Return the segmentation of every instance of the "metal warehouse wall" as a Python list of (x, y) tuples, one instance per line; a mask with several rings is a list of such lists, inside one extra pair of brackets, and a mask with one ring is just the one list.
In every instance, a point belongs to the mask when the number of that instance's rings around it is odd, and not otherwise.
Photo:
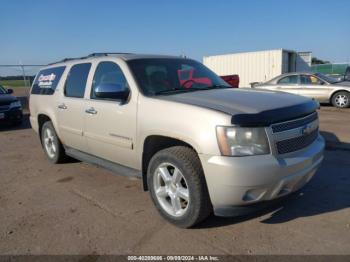
[(255, 82), (261, 82), (269, 80), (276, 76), (280, 75), (282, 72), (282, 50), (281, 49), (277, 50), (273, 50), (253, 52), (230, 54), (225, 55), (209, 56), (203, 58), (203, 62), (206, 66), (212, 70), (220, 76), (225, 75), (238, 74), (240, 78), (240, 87), (250, 87), (250, 83)]

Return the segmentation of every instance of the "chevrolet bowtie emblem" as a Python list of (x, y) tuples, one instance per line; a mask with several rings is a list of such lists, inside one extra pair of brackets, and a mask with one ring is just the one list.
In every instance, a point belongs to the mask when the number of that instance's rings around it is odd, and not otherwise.
[(312, 124), (307, 124), (309, 125), (305, 125), (301, 130), (301, 134), (304, 135), (310, 134), (314, 129)]

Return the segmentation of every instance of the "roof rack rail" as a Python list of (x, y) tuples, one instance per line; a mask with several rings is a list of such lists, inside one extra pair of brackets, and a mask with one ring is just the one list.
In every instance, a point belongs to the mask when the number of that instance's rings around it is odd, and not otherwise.
[(102, 52), (100, 53), (92, 53), (86, 56), (74, 58), (65, 58), (61, 60), (51, 63), (47, 64), (50, 65), (51, 65), (59, 63), (63, 63), (69, 61), (82, 59), (86, 59), (91, 57), (106, 56), (116, 54), (130, 54), (132, 53), (115, 52)]
[(93, 53), (88, 55), (87, 57), (103, 56), (106, 56), (116, 54), (130, 54), (132, 53), (122, 52), (101, 52), (97, 53)]
[(47, 64), (50, 65), (61, 63), (65, 63), (64, 62), (76, 60), (88, 58), (86, 56), (84, 57), (70, 58), (65, 58), (61, 60)]

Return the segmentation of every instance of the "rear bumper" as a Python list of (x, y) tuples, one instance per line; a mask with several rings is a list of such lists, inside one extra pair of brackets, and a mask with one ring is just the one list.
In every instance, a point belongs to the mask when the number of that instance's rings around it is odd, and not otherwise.
[(204, 171), (210, 196), (215, 214), (221, 216), (228, 216), (237, 215), (237, 211), (242, 210), (246, 211), (254, 207), (249, 205), (260, 206), (257, 204), (265, 205), (267, 201), (273, 200), (289, 194), (301, 188), (313, 177), (317, 170), (323, 159), (324, 140), (320, 135), (310, 146), (300, 151), (283, 156), (266, 155), (245, 157), (231, 157), (199, 155)]
[(15, 122), (19, 122), (23, 119), (23, 115), (22, 108), (17, 107), (19, 108), (15, 108), (5, 111), (0, 111), (0, 122), (11, 122), (11, 123)]

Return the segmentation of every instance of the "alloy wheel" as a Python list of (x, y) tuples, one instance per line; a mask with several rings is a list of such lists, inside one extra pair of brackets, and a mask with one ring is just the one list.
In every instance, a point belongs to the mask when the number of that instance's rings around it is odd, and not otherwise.
[(47, 153), (50, 158), (54, 158), (56, 154), (57, 150), (55, 142), (55, 138), (52, 131), (48, 128), (47, 127), (44, 131), (44, 143), (45, 149)]
[(155, 173), (153, 177), (153, 181), (154, 191), (157, 199), (162, 208), (170, 215), (176, 217), (180, 217), (184, 215), (188, 208), (190, 203), (189, 191), (187, 183), (183, 175), (179, 169), (175, 165), (168, 163), (163, 163), (156, 168)]

